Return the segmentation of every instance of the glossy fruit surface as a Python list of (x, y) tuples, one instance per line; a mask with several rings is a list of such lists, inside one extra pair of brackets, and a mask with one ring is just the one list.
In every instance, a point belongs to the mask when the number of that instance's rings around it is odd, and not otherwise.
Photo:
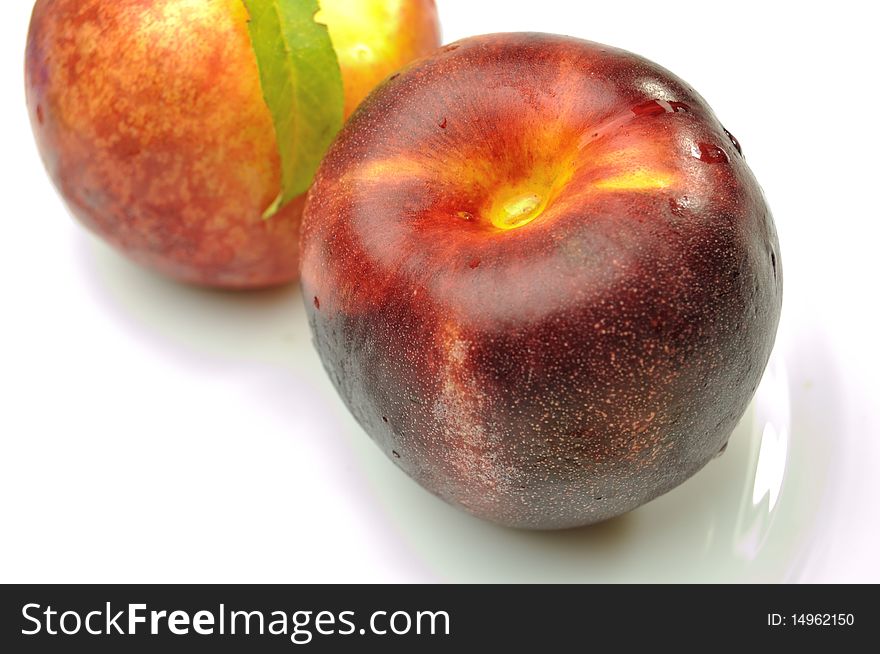
[(576, 39), (540, 34), (498, 34), (466, 39), (418, 62), (381, 86), (361, 107), (325, 158), (309, 195), (304, 217), (302, 281), (317, 348), (329, 373), (355, 418), (393, 461), (433, 493), (481, 517), (517, 527), (558, 528), (588, 524), (626, 512), (677, 486), (721, 451), (757, 387), (772, 347), (781, 305), (781, 268), (777, 238), (769, 209), (735, 139), (721, 125), (703, 99), (672, 73), (631, 53)]
[[(184, 281), (219, 287), (246, 288), (272, 285), (295, 280), (298, 270), (298, 230), (304, 198), (298, 198), (270, 220), (262, 220), (263, 213), (280, 192), (280, 163), (272, 121), (262, 96), (256, 62), (247, 28), (248, 15), (242, 0), (38, 0), (34, 8), (26, 55), (26, 83), (29, 112), (40, 151), (51, 177), (74, 214), (86, 225), (136, 261)], [(372, 0), (366, 1), (324, 0), (318, 19), (326, 22), (338, 53), (346, 95), (346, 113), (350, 113), (373, 86), (405, 62), (431, 51), (440, 43), (436, 10), (432, 0)]]

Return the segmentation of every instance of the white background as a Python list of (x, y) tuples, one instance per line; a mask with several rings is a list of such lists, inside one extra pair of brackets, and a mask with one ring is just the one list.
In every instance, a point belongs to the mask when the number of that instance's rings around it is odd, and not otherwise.
[[(670, 2), (440, 1), (445, 41), (485, 32), (527, 30), (565, 33), (633, 50), (670, 68), (696, 88), (740, 141), (777, 217), (785, 276), (785, 305), (779, 349), (789, 376), (792, 418), (791, 454), (779, 505), (784, 512), (759, 550), (743, 557), (718, 541), (724, 521), (711, 495), (736, 482), (738, 461), (706, 470), (673, 494), (614, 524), (560, 534), (519, 533), (485, 524), (444, 505), (404, 478), (349, 418), (318, 365), (295, 288), (251, 295), (230, 295), (176, 286), (130, 265), (74, 224), (45, 176), (33, 144), (23, 94), (23, 52), (31, 5), (28, 0), (5, 2), (0, 29), (0, 161), (2, 222), (0, 263), (0, 582), (254, 582), (538, 580), (879, 580), (880, 433), (875, 409), (878, 390), (877, 279), (880, 170), (877, 21), (870, 3)], [(675, 549), (698, 553), (687, 563), (674, 558)], [(649, 543), (663, 543), (669, 552), (659, 555)]]

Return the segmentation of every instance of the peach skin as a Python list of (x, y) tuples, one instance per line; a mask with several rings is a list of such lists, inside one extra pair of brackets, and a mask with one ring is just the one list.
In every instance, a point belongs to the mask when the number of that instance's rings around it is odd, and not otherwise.
[(509, 526), (546, 529), (586, 525), (630, 511), (685, 481), (721, 451), (758, 385), (774, 341), (782, 297), (781, 261), (774, 223), (762, 193), (737, 144), (696, 91), (668, 71), (634, 54), (573, 38), (536, 34), (498, 34), (465, 39), (413, 64), (378, 88), (363, 104), (322, 161), (304, 210), (302, 282), (316, 347), (329, 374), (353, 415), (392, 461), (437, 496), (476, 515)]
[[(242, 0), (37, 0), (33, 13), (26, 54), (27, 102), (38, 147), (50, 176), (76, 218), (133, 260), (182, 281), (223, 288), (257, 288), (293, 281), (298, 275), (298, 233), (304, 197), (297, 198), (268, 221), (261, 216), (280, 191), (280, 163), (271, 116), (262, 96), (256, 61), (247, 30), (248, 15)], [(338, 54), (345, 92), (345, 112), (350, 113), (371, 88), (401, 65), (439, 46), (439, 28), (434, 0), (323, 0), (318, 20), (326, 23)]]

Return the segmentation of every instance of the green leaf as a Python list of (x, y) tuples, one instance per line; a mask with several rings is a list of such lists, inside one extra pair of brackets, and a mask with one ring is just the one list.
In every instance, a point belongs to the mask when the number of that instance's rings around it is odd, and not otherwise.
[(343, 123), (343, 86), (339, 63), (326, 26), (316, 22), (314, 18), (319, 9), (318, 0), (243, 0), (250, 16), (248, 27), (259, 70), (263, 95), (273, 119), (281, 159), (282, 187), (280, 195), (264, 214), (265, 218), (271, 217), (288, 202), (308, 189), (324, 154)]

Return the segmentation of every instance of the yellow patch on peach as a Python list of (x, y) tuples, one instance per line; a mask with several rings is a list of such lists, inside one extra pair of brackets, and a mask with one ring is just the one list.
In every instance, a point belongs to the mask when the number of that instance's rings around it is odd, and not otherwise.
[(349, 116), (378, 82), (392, 71), (437, 47), (440, 40), (434, 0), (320, 0), (320, 10), (314, 19), (327, 25), (342, 70), (345, 95), (345, 115)]
[(491, 223), (497, 228), (503, 230), (515, 229), (529, 223), (538, 216), (546, 205), (547, 198), (536, 191), (515, 192), (503, 195), (493, 203), (490, 213)]
[(671, 174), (639, 168), (633, 170), (624, 172), (618, 175), (600, 180), (594, 183), (595, 188), (606, 190), (654, 190), (668, 187), (673, 183)]

